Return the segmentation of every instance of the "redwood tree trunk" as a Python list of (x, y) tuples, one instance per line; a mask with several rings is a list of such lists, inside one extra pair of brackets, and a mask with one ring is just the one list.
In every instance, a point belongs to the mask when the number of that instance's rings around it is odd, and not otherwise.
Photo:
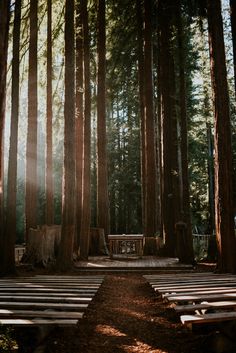
[(83, 57), (83, 30), (81, 8), (81, 0), (78, 0), (76, 4), (76, 228), (75, 249), (77, 253), (80, 241), (81, 228), (82, 206), (82, 180), (83, 158), (83, 140), (84, 136), (83, 131), (84, 105), (83, 102), (84, 92), (83, 94), (84, 86), (84, 80)]
[(65, 123), (64, 128), (64, 173), (62, 203), (62, 220), (61, 241), (59, 250), (58, 263), (57, 261), (58, 267), (62, 270), (67, 270), (72, 266), (73, 254), (73, 246), (75, 230), (75, 72), (74, 33), (74, 0), (66, 0), (65, 15), (65, 95), (64, 118)]
[(105, 95), (106, 87), (106, 35), (105, 31), (106, 27), (105, 18), (105, 0), (98, 0), (98, 22), (97, 29), (98, 33), (97, 52), (98, 63), (97, 82), (97, 227), (105, 229), (104, 230), (105, 235), (109, 234), (110, 230), (109, 200), (108, 197), (108, 182), (107, 159), (107, 153), (106, 149), (107, 144), (106, 131), (106, 93)]
[(6, 237), (4, 233), (3, 204), (3, 149), (3, 137), (5, 114), (5, 109), (6, 87), (7, 63), (8, 39), (9, 24), (10, 12), (10, 1), (0, 1), (0, 273), (4, 273), (7, 269), (7, 265), (5, 259), (5, 246), (8, 246)]
[(166, 253), (169, 256), (175, 256), (176, 241), (175, 240), (175, 220), (176, 198), (174, 184), (174, 179), (176, 176), (173, 172), (173, 153), (177, 153), (177, 146), (175, 146), (175, 152), (173, 145), (176, 142), (176, 138), (173, 139), (173, 131), (177, 128), (172, 125), (176, 124), (176, 117), (174, 113), (174, 101), (172, 81), (174, 78), (173, 66), (170, 59), (172, 55), (170, 44), (171, 37), (169, 12), (166, 1), (163, 0), (159, 2), (158, 12), (159, 20), (160, 73), (161, 117), (162, 167), (162, 198), (161, 196), (162, 204), (163, 231)]
[(233, 211), (232, 166), (231, 128), (229, 109), (229, 99), (227, 83), (223, 29), (221, 10), (221, 4), (220, 0), (207, 0), (207, 8), (211, 69), (211, 74), (214, 100), (215, 118), (214, 126), (215, 130), (214, 144), (215, 150), (215, 212), (216, 234), (218, 253), (218, 270), (222, 272), (236, 272), (236, 243), (234, 231)]
[(18, 132), (19, 104), (19, 60), (20, 38), (21, 14), (21, 0), (16, 0), (15, 4), (15, 8), (13, 36), (13, 46), (12, 69), (12, 90), (11, 124), (10, 133), (9, 161), (8, 168), (7, 200), (6, 209), (6, 222), (5, 233), (7, 238), (8, 246), (5, 251), (7, 267), (8, 267), (8, 272), (10, 273), (15, 271), (15, 252), (16, 230), (16, 198), (17, 176), (17, 154)]
[(50, 225), (54, 223), (54, 209), (53, 186), (53, 166), (52, 157), (53, 153), (52, 148), (52, 120), (53, 116), (52, 107), (52, 0), (47, 0), (47, 61), (47, 110), (46, 131), (47, 135), (46, 140), (46, 224)]
[(145, 222), (145, 200), (146, 190), (145, 192), (146, 180), (145, 182), (146, 175), (145, 168), (146, 170), (145, 155), (145, 130), (144, 107), (144, 58), (143, 45), (144, 41), (143, 36), (143, 16), (141, 0), (136, 0), (136, 7), (138, 39), (137, 48), (138, 46), (138, 68), (139, 90), (140, 114), (140, 120), (141, 142), (141, 151), (140, 149), (141, 157), (141, 184), (142, 190), (141, 188), (142, 193), (141, 197), (142, 201), (142, 223), (143, 229), (146, 229)]
[(144, 235), (150, 237), (154, 236), (156, 232), (157, 222), (157, 212), (156, 177), (156, 154), (155, 131), (153, 101), (153, 91), (152, 48), (152, 29), (151, 25), (152, 11), (152, 1), (148, 0), (144, 0), (144, 78), (145, 76), (144, 85), (144, 108), (145, 116), (144, 114), (145, 124), (145, 166), (146, 164), (145, 173), (145, 212), (145, 226)]
[[(236, 0), (230, 0), (230, 8), (231, 28), (232, 36), (233, 52), (233, 56), (234, 74), (235, 96), (236, 99)], [(234, 198), (233, 196), (234, 210), (234, 214), (236, 211), (236, 158), (234, 154), (233, 159), (233, 167), (234, 171), (233, 186), (233, 192)]]
[(82, 17), (84, 33), (83, 43), (84, 47), (84, 83), (85, 87), (84, 128), (84, 137), (83, 160), (83, 181), (82, 204), (81, 234), (80, 241), (80, 257), (83, 259), (88, 259), (90, 226), (91, 214), (90, 198), (91, 198), (90, 182), (91, 176), (90, 166), (91, 156), (91, 145), (90, 147), (91, 139), (91, 102), (90, 79), (90, 61), (89, 38), (88, 19), (87, 4), (87, 0), (82, 0)]
[(193, 249), (192, 226), (191, 224), (190, 209), (189, 182), (188, 171), (188, 141), (187, 137), (188, 133), (187, 124), (186, 93), (185, 72), (185, 54), (183, 39), (183, 33), (181, 13), (181, 3), (182, 2), (178, 1), (177, 6), (177, 32), (178, 40), (179, 62), (179, 95), (180, 117), (180, 129), (181, 133), (180, 138), (181, 161), (182, 179), (182, 200), (180, 220), (184, 222), (186, 226), (183, 232), (183, 239), (181, 239), (180, 248), (182, 249), (180, 253), (181, 258), (179, 259), (183, 262), (188, 263), (193, 263), (194, 258)]
[(230, 11), (231, 23), (232, 35), (233, 53), (234, 72), (235, 94), (236, 92), (236, 0), (230, 0)]
[(37, 32), (38, 28), (37, 21), (38, 0), (30, 0), (30, 28), (29, 51), (29, 62), (28, 85), (28, 123), (27, 134), (26, 157), (26, 179), (25, 212), (26, 234), (26, 243), (27, 241), (29, 228), (36, 226), (37, 220), (37, 110), (38, 106), (37, 83), (37, 39), (38, 35)]

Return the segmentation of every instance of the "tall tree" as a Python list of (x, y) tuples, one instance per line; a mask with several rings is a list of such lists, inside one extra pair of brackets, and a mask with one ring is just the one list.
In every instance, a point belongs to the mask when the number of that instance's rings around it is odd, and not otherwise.
[(65, 92), (64, 115), (64, 167), (63, 184), (62, 207), (62, 223), (60, 247), (58, 257), (58, 267), (62, 270), (67, 270), (72, 266), (73, 254), (73, 246), (75, 231), (75, 62), (74, 41), (75, 37), (74, 28), (74, 0), (66, 0), (65, 11)]
[(83, 139), (84, 135), (83, 132), (84, 106), (83, 102), (84, 94), (84, 77), (83, 54), (83, 29), (81, 9), (81, 0), (76, 2), (76, 228), (75, 249), (77, 251), (79, 246), (80, 240), (81, 223), (82, 207), (82, 180), (83, 158)]
[(145, 140), (144, 111), (144, 64), (143, 41), (144, 43), (143, 36), (143, 17), (142, 4), (141, 0), (136, 0), (136, 14), (137, 18), (138, 36), (137, 40), (138, 62), (138, 69), (139, 89), (139, 93), (140, 115), (140, 124), (141, 146), (141, 179), (142, 191), (141, 189), (142, 195), (142, 223), (144, 229), (145, 227), (145, 197), (146, 193), (145, 191), (146, 183), (145, 179), (146, 175), (145, 168), (146, 164), (145, 163)]
[(83, 181), (82, 204), (81, 233), (80, 240), (80, 257), (86, 259), (88, 256), (91, 213), (90, 199), (91, 197), (90, 183), (91, 177), (90, 163), (91, 159), (91, 96), (90, 85), (90, 57), (89, 36), (88, 17), (87, 4), (87, 0), (82, 0), (82, 13), (83, 31), (84, 37), (83, 35), (84, 71), (84, 89), (85, 93), (84, 102), (84, 136), (83, 159)]
[(235, 94), (236, 92), (236, 0), (230, 0), (230, 11), (232, 35), (233, 53), (234, 75), (235, 79)]
[(173, 131), (176, 131), (176, 115), (174, 110), (175, 108), (175, 93), (173, 87), (174, 78), (173, 61), (173, 54), (171, 50), (171, 20), (170, 11), (171, 5), (170, 0), (166, 1), (163, 0), (159, 2), (158, 10), (159, 26), (160, 74), (161, 114), (161, 119), (162, 163), (162, 207), (163, 229), (163, 233), (166, 250), (166, 253), (170, 256), (174, 256), (176, 244), (174, 235), (176, 218), (175, 214), (176, 210), (176, 204), (175, 185), (174, 180), (177, 176), (177, 172), (174, 168), (173, 163), (173, 159), (176, 161), (177, 146)]
[(36, 226), (37, 220), (37, 114), (38, 104), (37, 81), (38, 83), (37, 74), (37, 53), (38, 31), (38, 0), (30, 0), (30, 27), (29, 50), (29, 60), (28, 83), (28, 121), (27, 134), (26, 157), (26, 184), (25, 207), (26, 236), (26, 243), (28, 240), (28, 234), (29, 228)]
[(144, 120), (145, 142), (145, 192), (145, 227), (144, 232), (145, 236), (154, 236), (157, 224), (157, 206), (156, 183), (156, 156), (155, 129), (154, 120), (153, 97), (153, 73), (152, 66), (153, 62), (152, 57), (152, 1), (148, 0), (144, 0), (144, 79)]
[(52, 107), (52, 0), (47, 0), (47, 91), (46, 114), (46, 174), (46, 224), (50, 225), (54, 223), (54, 200), (53, 193), (54, 195), (53, 188), (53, 166), (52, 157), (53, 153), (52, 148), (52, 120), (53, 116)]
[[(235, 97), (236, 99), (236, 0), (230, 0), (230, 9), (231, 27), (232, 41), (233, 57), (234, 77), (234, 81)], [(233, 155), (233, 168), (234, 172), (233, 187), (234, 199), (233, 197), (234, 209), (234, 213), (236, 209), (236, 163), (234, 153)]]
[(5, 259), (5, 245), (7, 245), (7, 240), (4, 233), (3, 205), (3, 137), (5, 114), (5, 109), (6, 87), (7, 63), (8, 41), (9, 24), (10, 14), (10, 1), (1, 1), (0, 4), (0, 269), (0, 273), (4, 273), (7, 269), (7, 265)]
[(192, 263), (194, 259), (193, 250), (192, 225), (191, 226), (190, 209), (189, 182), (188, 171), (188, 139), (187, 137), (188, 133), (187, 118), (186, 95), (185, 67), (185, 57), (184, 36), (182, 20), (181, 13), (181, 1), (178, 1), (176, 5), (177, 7), (176, 15), (178, 45), (179, 63), (179, 96), (180, 118), (180, 137), (181, 165), (181, 186), (182, 194), (180, 198), (180, 207), (181, 211), (180, 220), (184, 223), (182, 231), (182, 239), (179, 239), (180, 242), (179, 247), (181, 250), (179, 256), (180, 256), (180, 260), (186, 263)]
[(219, 270), (223, 272), (236, 272), (236, 243), (234, 231), (233, 212), (232, 171), (231, 127), (229, 109), (229, 97), (228, 93), (224, 43), (223, 28), (221, 10), (221, 0), (207, 0), (207, 10), (209, 41), (211, 68), (211, 75), (213, 91), (214, 107), (214, 112), (215, 116), (214, 125), (215, 133), (214, 137), (215, 159), (215, 215), (216, 235), (218, 251), (218, 256), (217, 265)]
[(8, 239), (8, 246), (5, 251), (6, 261), (9, 272), (15, 272), (15, 255), (16, 227), (16, 198), (17, 176), (17, 154), (18, 132), (19, 104), (19, 63), (20, 41), (21, 13), (21, 0), (16, 0), (15, 4), (15, 8), (13, 36), (13, 46), (12, 69), (12, 86), (11, 117), (10, 140), (9, 154), (8, 171), (7, 196), (6, 211), (6, 221), (5, 232)]
[(97, 51), (98, 64), (97, 75), (97, 226), (104, 229), (105, 235), (109, 234), (110, 230), (109, 204), (108, 195), (108, 182), (107, 159), (106, 122), (106, 94), (105, 96), (106, 88), (106, 32), (105, 9), (105, 0), (98, 0), (97, 30), (98, 34)]

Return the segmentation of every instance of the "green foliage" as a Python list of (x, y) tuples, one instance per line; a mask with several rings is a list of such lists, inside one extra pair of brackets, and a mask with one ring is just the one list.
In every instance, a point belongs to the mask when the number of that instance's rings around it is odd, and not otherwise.
[(14, 352), (18, 350), (18, 346), (16, 340), (12, 337), (14, 336), (14, 332), (12, 329), (3, 327), (0, 327), (0, 351), (1, 353), (5, 352), (7, 353)]

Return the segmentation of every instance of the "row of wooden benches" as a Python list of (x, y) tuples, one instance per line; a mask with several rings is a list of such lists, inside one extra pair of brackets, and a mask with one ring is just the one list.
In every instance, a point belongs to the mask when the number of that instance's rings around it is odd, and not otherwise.
[(185, 325), (191, 328), (195, 325), (220, 322), (231, 320), (236, 320), (236, 276), (228, 274), (200, 273), (184, 273), (178, 274), (148, 275), (144, 276), (151, 286), (156, 291), (162, 296), (163, 300), (167, 301), (172, 304), (175, 310), (180, 316), (181, 322)]
[(35, 276), (33, 277), (20, 277), (0, 279), (0, 325), (11, 325), (15, 326), (20, 325), (25, 326), (38, 325), (58, 325), (62, 326), (69, 325), (76, 325), (83, 316), (85, 311), (104, 280), (104, 276)]

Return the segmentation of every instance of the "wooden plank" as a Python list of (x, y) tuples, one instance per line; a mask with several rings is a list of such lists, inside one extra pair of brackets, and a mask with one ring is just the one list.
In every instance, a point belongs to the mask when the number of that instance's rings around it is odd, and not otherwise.
[(212, 279), (195, 279), (183, 280), (167, 281), (163, 282), (155, 281), (157, 282), (151, 281), (149, 283), (150, 285), (158, 287), (167, 287), (185, 285), (194, 285), (212, 283), (236, 283), (236, 278), (229, 278), (231, 279), (225, 278), (227, 279), (221, 278), (216, 278)]
[(185, 302), (195, 302), (208, 301), (212, 301), (221, 300), (219, 301), (225, 300), (236, 299), (236, 292), (233, 293), (213, 294), (206, 295), (208, 294), (202, 295), (197, 295), (173, 296), (169, 298), (168, 299), (169, 302), (180, 302), (178, 303)]
[[(211, 294), (220, 294), (231, 293), (235, 293), (236, 295), (236, 288), (227, 288), (225, 289), (221, 288), (217, 288), (219, 289), (215, 289), (211, 290), (212, 289), (204, 290), (196, 290), (188, 292), (189, 291), (183, 292), (179, 292), (178, 295), (183, 295), (181, 296), (188, 295), (189, 293), (193, 293), (194, 295)], [(168, 299), (172, 297), (172, 296), (176, 296), (177, 293), (168, 293), (164, 292), (162, 295), (163, 298), (167, 298)]]
[(64, 326), (73, 325), (77, 325), (78, 321), (79, 320), (74, 320), (64, 319), (66, 320), (60, 319), (55, 320), (45, 319), (30, 319), (32, 320), (26, 319), (0, 319), (0, 325), (17, 326), (34, 326), (49, 325)]
[(236, 287), (236, 283), (229, 283), (225, 282), (223, 283), (215, 284), (209, 283), (211, 284), (190, 285), (176, 286), (160, 287), (153, 286), (154, 290), (159, 292), (162, 293), (174, 291), (177, 293), (178, 292), (187, 291), (185, 292), (190, 292), (196, 290), (202, 290), (206, 289), (207, 290), (209, 288), (211, 290), (223, 288), (227, 289), (228, 288), (232, 288)]
[(0, 307), (1, 305), (1, 301), (24, 301), (31, 302), (38, 301), (36, 302), (55, 303), (87, 303), (91, 302), (92, 298), (72, 297), (67, 297), (59, 296), (55, 297), (47, 296), (43, 296), (17, 295), (14, 296), (0, 295)]
[(37, 294), (38, 295), (42, 295), (46, 294), (47, 295), (56, 293), (62, 295), (78, 295), (82, 297), (93, 297), (97, 292), (97, 290), (90, 290), (70, 289), (71, 288), (66, 289), (65, 293), (65, 289), (55, 288), (28, 288), (22, 287), (24, 288), (11, 288), (5, 287), (7, 288), (1, 288), (0, 286), (1, 293), (4, 294), (8, 295), (11, 293), (28, 293), (31, 295)]
[(22, 309), (32, 309), (30, 310), (42, 309), (46, 310), (51, 309), (67, 311), (84, 311), (88, 306), (88, 304), (80, 303), (79, 304), (73, 303), (63, 303), (52, 303), (32, 302), (25, 302), (11, 301), (7, 301), (5, 302), (1, 302), (0, 304), (0, 308), (5, 308), (9, 309), (13, 308)]
[(236, 307), (236, 301), (219, 301), (215, 302), (203, 303), (197, 304), (179, 305), (174, 306), (174, 310), (179, 313), (182, 312), (193, 312), (197, 310), (201, 310), (214, 309), (219, 310), (217, 309), (225, 308), (229, 308)]
[(13, 283), (8, 283), (0, 284), (0, 288), (8, 287), (12, 286), (10, 287), (35, 287), (35, 288), (39, 287), (43, 288), (44, 287), (59, 288), (86, 289), (91, 289), (96, 290), (100, 288), (100, 285), (89, 285), (83, 284), (85, 285), (79, 284), (53, 283), (48, 283), (20, 282), (11, 282)]
[(202, 280), (211, 279), (209, 280), (214, 279), (231, 279), (236, 277), (235, 275), (231, 274), (227, 274), (217, 275), (213, 274), (207, 275), (195, 275), (191, 272), (186, 275), (183, 275), (180, 271), (179, 273), (167, 275), (168, 276), (162, 276), (157, 275), (150, 277), (145, 276), (145, 279), (149, 281), (158, 281), (163, 282), (183, 280), (187, 280), (191, 279), (193, 280), (204, 279)]
[(47, 318), (76, 319), (81, 319), (83, 316), (83, 312), (57, 311), (48, 310), (44, 311), (34, 310), (17, 310), (11, 309), (13, 310), (5, 309), (0, 309), (0, 318), (4, 318), (8, 317), (15, 318), (22, 318), (20, 317), (29, 318), (31, 317), (36, 318)]
[(78, 284), (85, 285), (89, 284), (93, 285), (101, 285), (103, 281), (101, 280), (85, 280), (87, 281), (79, 280), (61, 279), (49, 279), (27, 278), (17, 277), (19, 278), (9, 279), (2, 279), (0, 280), (0, 284), (3, 283), (18, 283), (18, 282), (22, 283), (26, 282), (26, 283), (30, 282), (35, 283), (57, 283)]
[(184, 324), (199, 324), (206, 323), (219, 322), (231, 320), (236, 320), (236, 312), (234, 311), (232, 312), (222, 312), (212, 313), (200, 315), (181, 315), (181, 322)]
[(186, 272), (182, 271), (181, 273), (169, 274), (163, 273), (153, 274), (149, 274), (143, 276), (148, 279), (153, 278), (163, 278), (165, 279), (169, 278), (184, 277), (226, 277), (224, 276), (236, 277), (236, 275), (229, 273), (219, 274), (212, 272)]
[(93, 279), (97, 279), (104, 280), (105, 276), (105, 275), (72, 275), (41, 275), (37, 274), (39, 275), (31, 276), (31, 278), (70, 278), (75, 279), (73, 278), (80, 280), (84, 280), (89, 279), (87, 280)]
[(103, 279), (95, 278), (86, 278), (82, 279), (74, 278), (69, 278), (57, 277), (59, 278), (51, 277), (46, 278), (40, 277), (12, 277), (10, 278), (4, 278), (0, 280), (0, 282), (15, 282), (20, 281), (25, 282), (57, 282), (64, 283), (62, 282), (75, 283), (97, 283), (101, 284), (103, 281)]
[(84, 295), (81, 295), (77, 293), (68, 293), (64, 292), (60, 293), (54, 292), (40, 292), (40, 293), (37, 291), (33, 292), (5, 292), (0, 293), (0, 300), (5, 297), (11, 297), (15, 298), (20, 297), (32, 297), (32, 299), (37, 297), (46, 298), (58, 298), (63, 297), (68, 298), (66, 297), (77, 298), (81, 298), (81, 300), (82, 302), (87, 300), (90, 301), (91, 301), (93, 296), (90, 296), (88, 293)]
[(8, 278), (0, 279), (0, 283), (5, 282), (33, 282), (42, 283), (40, 282), (49, 283), (47, 282), (54, 283), (60, 283), (87, 284), (100, 284), (104, 281), (102, 280), (95, 279), (85, 280), (74, 279), (64, 278), (47, 278), (29, 277), (18, 277), (14, 278)]

